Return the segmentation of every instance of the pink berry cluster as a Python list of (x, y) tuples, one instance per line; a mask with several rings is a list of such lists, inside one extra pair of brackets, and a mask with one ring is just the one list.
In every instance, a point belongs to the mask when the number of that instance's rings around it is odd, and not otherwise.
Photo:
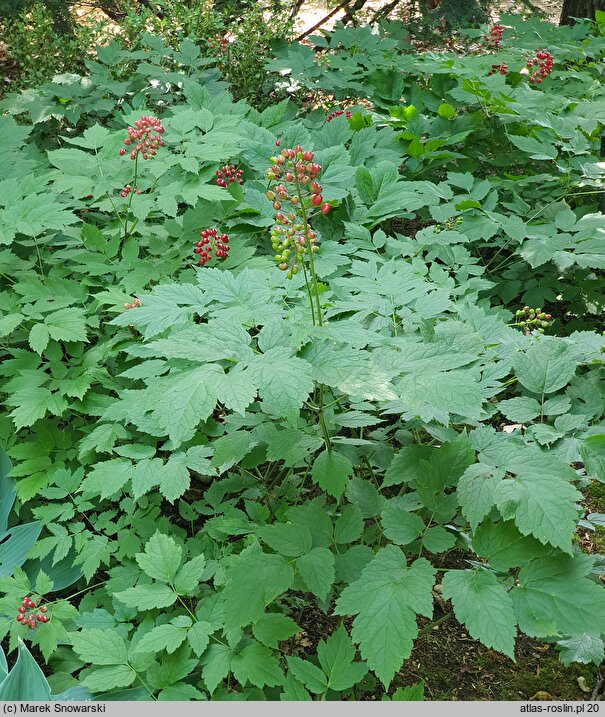
[(499, 49), (500, 44), (502, 40), (504, 29), (505, 29), (503, 25), (496, 23), (488, 30), (488, 34), (483, 34), (484, 45), (490, 48), (495, 50)]
[(212, 258), (213, 250), (215, 256), (220, 259), (227, 258), (230, 249), (229, 242), (229, 238), (227, 234), (218, 234), (217, 228), (210, 228), (200, 232), (201, 239), (195, 246), (194, 251), (199, 257), (198, 265), (203, 266)]
[(330, 204), (323, 201), (322, 186), (316, 181), (322, 167), (315, 162), (313, 152), (303, 150), (301, 146), (297, 146), (293, 149), (282, 149), (279, 155), (271, 158), (272, 165), (266, 172), (270, 180), (279, 180), (275, 187), (267, 191), (266, 195), (276, 211), (276, 224), (271, 231), (271, 240), (276, 262), (280, 270), (288, 272), (288, 279), (298, 273), (300, 267), (309, 251), (318, 252), (316, 232), (309, 226), (309, 211), (316, 209), (326, 215), (331, 209)]
[(141, 194), (141, 192), (136, 185), (132, 188), (131, 185), (127, 185), (121, 190), (120, 195), (123, 199), (124, 198), (128, 197), (131, 193), (139, 195)]
[(339, 109), (334, 111), (327, 115), (326, 120), (326, 122), (331, 122), (334, 118), (342, 115), (345, 114), (346, 118), (349, 119), (352, 117), (352, 113), (348, 110), (343, 110)]
[(524, 335), (529, 335), (533, 329), (541, 333), (550, 326), (552, 319), (551, 315), (543, 312), (542, 308), (537, 308), (533, 309), (528, 306), (524, 306), (523, 309), (517, 310), (515, 314), (515, 325), (523, 329)]
[(18, 613), (16, 617), (17, 622), (29, 627), (31, 629), (36, 629), (38, 623), (46, 623), (50, 620), (46, 614), (47, 610), (46, 606), (41, 606), (38, 612), (35, 611), (36, 605), (35, 601), (28, 597), (24, 597), (18, 609)]
[(216, 171), (216, 184), (221, 187), (225, 187), (229, 184), (236, 182), (243, 185), (243, 170), (235, 168), (235, 165), (224, 165), (221, 169)]
[(140, 307), (142, 305), (140, 300), (139, 299), (135, 297), (132, 303), (124, 303), (124, 308), (127, 309), (132, 309)]
[(487, 73), (489, 77), (490, 76), (498, 73), (505, 76), (508, 72), (508, 67), (507, 63), (503, 62), (500, 64), (494, 64), (491, 66), (491, 70)]
[[(130, 159), (135, 160), (140, 154), (143, 160), (152, 159), (156, 155), (158, 148), (164, 146), (164, 142), (162, 138), (164, 131), (164, 127), (159, 119), (149, 116), (143, 116), (127, 129), (128, 137), (124, 140), (124, 144), (133, 148), (130, 152)], [(119, 154), (122, 156), (126, 153), (127, 149), (121, 148)]]
[(527, 68), (531, 70), (532, 68), (537, 67), (530, 75), (529, 82), (539, 84), (549, 75), (553, 68), (554, 60), (553, 56), (546, 50), (541, 50), (532, 58), (527, 63)]

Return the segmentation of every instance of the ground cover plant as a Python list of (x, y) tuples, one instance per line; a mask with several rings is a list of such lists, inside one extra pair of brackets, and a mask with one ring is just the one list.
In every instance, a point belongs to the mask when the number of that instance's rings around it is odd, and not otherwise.
[[(415, 644), (448, 619), (508, 662), (523, 636), (554, 645), (563, 664), (599, 665), (603, 659), (605, 559), (583, 539), (603, 526), (603, 514), (591, 509), (590, 491), (605, 480), (603, 280), (605, 261), (602, 139), (605, 110), (603, 21), (562, 28), (505, 16), (497, 27), (466, 31), (473, 50), (464, 55), (401, 52), (401, 26), (343, 29), (311, 39), (316, 50), (295, 44), (278, 48), (265, 70), (280, 77), (276, 91), (293, 95), (260, 111), (230, 93), (226, 72), (186, 38), (173, 47), (148, 34), (137, 51), (103, 46), (83, 76), (69, 75), (7, 97), (0, 105), (0, 339), (3, 411), (0, 415), (0, 699), (218, 700), (423, 699), (425, 674), (411, 682), (403, 667)], [(303, 618), (310, 610), (328, 626), (311, 645), (301, 637)]]

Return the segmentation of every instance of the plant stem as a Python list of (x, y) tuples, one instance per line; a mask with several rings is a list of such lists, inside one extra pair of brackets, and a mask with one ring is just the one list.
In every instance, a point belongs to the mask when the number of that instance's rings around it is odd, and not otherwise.
[(434, 627), (448, 620), (453, 616), (453, 612), (449, 612), (444, 615), (436, 620), (430, 623), (417, 632), (419, 637), (430, 632)]

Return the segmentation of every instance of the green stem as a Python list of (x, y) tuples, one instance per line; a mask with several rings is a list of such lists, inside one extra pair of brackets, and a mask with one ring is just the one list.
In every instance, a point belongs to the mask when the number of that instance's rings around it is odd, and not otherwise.
[(428, 633), (436, 626), (448, 620), (453, 616), (453, 612), (449, 612), (444, 615), (438, 619), (430, 623), (417, 632), (419, 637)]

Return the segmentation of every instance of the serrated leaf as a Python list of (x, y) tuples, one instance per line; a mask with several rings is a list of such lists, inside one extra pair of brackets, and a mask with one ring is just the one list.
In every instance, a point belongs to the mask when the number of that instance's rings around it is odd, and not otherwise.
[(290, 618), (280, 613), (267, 613), (262, 616), (258, 622), (253, 625), (252, 631), (257, 640), (268, 647), (273, 648), (277, 648), (279, 642), (286, 640), (290, 637), (300, 632), (299, 626)]
[(98, 495), (101, 499), (105, 499), (115, 494), (124, 486), (131, 476), (132, 470), (132, 465), (130, 461), (123, 459), (114, 459), (107, 461), (95, 464), (82, 482), (80, 487), (80, 491), (89, 497)]
[(605, 587), (585, 577), (591, 568), (594, 559), (585, 555), (577, 555), (573, 557), (559, 555), (534, 561), (523, 567), (518, 576), (518, 584), (511, 592), (515, 612), (520, 629), (530, 636), (539, 638), (597, 632), (601, 635), (605, 630)]
[(524, 352), (517, 354), (513, 362), (513, 367), (519, 382), (528, 390), (540, 396), (557, 391), (566, 386), (575, 374), (578, 359), (578, 355), (575, 349), (562, 339), (555, 337), (543, 337)]
[(501, 475), (494, 468), (478, 462), (467, 469), (458, 482), (457, 493), (458, 502), (462, 509), (463, 514), (469, 522), (474, 531), (496, 503), (496, 492), (501, 481)]
[(231, 670), (232, 652), (228, 647), (220, 644), (213, 644), (208, 649), (204, 656), (204, 663), (202, 671), (202, 677), (209, 692), (212, 694), (223, 679), (225, 679)]
[(115, 593), (116, 598), (121, 601), (127, 606), (141, 610), (150, 610), (156, 608), (160, 608), (167, 607), (175, 602), (177, 598), (176, 594), (169, 586), (159, 583), (154, 583), (149, 585), (141, 585), (119, 592)]
[(289, 557), (297, 557), (306, 553), (312, 548), (312, 537), (310, 533), (307, 529), (292, 524), (276, 523), (271, 525), (263, 526), (257, 531), (260, 538), (275, 551)]
[(454, 612), (458, 620), (465, 625), (472, 637), (479, 640), (486, 646), (497, 650), (514, 659), (514, 646), (516, 634), (516, 622), (511, 598), (493, 573), (482, 570), (449, 570), (444, 575), (442, 583), (444, 597), (451, 600), (454, 607)]
[(388, 502), (381, 512), (381, 520), (385, 536), (398, 545), (406, 545), (416, 540), (425, 529), (424, 521), (417, 514), (410, 512), (399, 506), (394, 502)]
[(564, 478), (554, 475), (536, 473), (527, 475), (519, 473), (514, 479), (507, 479), (500, 482), (495, 492), (496, 504), (504, 520), (512, 520), (523, 535), (532, 535), (544, 544), (549, 544), (571, 554), (572, 540), (578, 519), (578, 513), (574, 503), (582, 499), (582, 494)]
[(271, 414), (289, 419), (294, 419), (303, 403), (308, 397), (313, 388), (310, 364), (299, 358), (291, 356), (286, 350), (280, 347), (276, 347), (269, 350), (260, 356), (255, 357), (248, 365), (253, 379), (257, 386), (264, 410)]
[(347, 457), (334, 450), (324, 450), (314, 459), (311, 471), (311, 475), (314, 482), (330, 495), (339, 500), (345, 491), (349, 479), (353, 473), (353, 466)]
[(82, 660), (97, 665), (119, 665), (128, 663), (128, 653), (127, 646), (122, 636), (112, 630), (90, 629), (75, 633), (69, 633), (73, 649)]
[(231, 669), (238, 682), (243, 686), (249, 683), (260, 688), (267, 686), (271, 687), (281, 684), (284, 676), (277, 659), (271, 650), (258, 643), (253, 643), (243, 649), (240, 653), (233, 656), (231, 663)]
[(475, 552), (488, 560), (493, 569), (499, 571), (506, 571), (514, 567), (522, 566), (532, 559), (544, 554), (547, 549), (535, 538), (521, 534), (512, 521), (506, 521), (495, 523), (488, 520), (478, 527), (473, 536), (473, 547)]
[(169, 654), (174, 652), (183, 642), (187, 636), (187, 629), (174, 626), (170, 624), (157, 626), (144, 635), (138, 643), (136, 649), (137, 652), (151, 652), (156, 653), (162, 650), (166, 650)]
[(199, 585), (206, 565), (206, 561), (204, 555), (200, 554), (183, 564), (176, 574), (173, 583), (175, 590), (181, 595), (187, 595), (193, 593)]
[(288, 656), (286, 659), (290, 673), (311, 692), (315, 694), (320, 694), (326, 691), (327, 687), (327, 679), (322, 670), (309, 661), (293, 656)]
[(320, 664), (327, 678), (327, 687), (336, 691), (347, 690), (364, 678), (367, 672), (366, 663), (354, 661), (356, 651), (343, 625), (340, 625), (326, 641), (322, 640), (318, 643), (317, 653)]
[(569, 665), (572, 663), (593, 664), (599, 666), (602, 662), (605, 656), (605, 647), (602, 639), (599, 635), (587, 633), (582, 633), (557, 642), (557, 646), (559, 650), (561, 662), (565, 665)]
[(210, 640), (210, 636), (215, 630), (214, 626), (210, 623), (205, 621), (198, 621), (187, 631), (187, 638), (190, 645), (196, 655), (200, 657), (206, 649)]
[(400, 548), (391, 545), (381, 549), (363, 571), (359, 580), (345, 588), (336, 603), (335, 615), (355, 615), (352, 634), (353, 641), (359, 643), (362, 656), (381, 681), (387, 687), (405, 659), (411, 654), (414, 639), (417, 635), (416, 612), (431, 618), (433, 609), (431, 592), (434, 581), (435, 571), (427, 560), (419, 558), (408, 567), (405, 556)]
[(182, 557), (182, 548), (178, 546), (172, 537), (156, 532), (149, 540), (146, 544), (144, 552), (135, 554), (136, 560), (141, 569), (150, 577), (169, 584), (175, 576), (180, 565)]
[(337, 519), (334, 525), (334, 541), (339, 544), (353, 543), (360, 537), (364, 527), (363, 519), (360, 508), (355, 505), (348, 505), (343, 508), (340, 516)]
[(335, 579), (335, 559), (333, 554), (328, 548), (316, 547), (306, 554), (298, 558), (296, 562), (296, 566), (299, 573), (308, 589), (317, 597), (321, 600), (325, 600)]
[(45, 321), (50, 337), (56, 340), (67, 341), (87, 341), (85, 321), (85, 316), (83, 310), (75, 308), (64, 308), (46, 316)]
[(227, 573), (227, 583), (222, 593), (224, 601), (225, 621), (228, 629), (238, 628), (257, 622), (264, 613), (266, 606), (291, 587), (294, 575), (293, 569), (282, 556), (259, 553), (249, 554), (244, 550)]
[(28, 342), (33, 351), (41, 355), (47, 346), (49, 341), (50, 335), (47, 327), (43, 324), (36, 324), (31, 328), (28, 339)]
[(156, 398), (152, 415), (159, 425), (164, 429), (176, 446), (192, 437), (196, 427), (210, 416), (215, 407), (217, 399), (217, 391), (216, 378), (223, 372), (216, 366), (211, 364), (203, 367), (193, 369), (179, 373), (173, 376), (158, 379), (153, 388)]

